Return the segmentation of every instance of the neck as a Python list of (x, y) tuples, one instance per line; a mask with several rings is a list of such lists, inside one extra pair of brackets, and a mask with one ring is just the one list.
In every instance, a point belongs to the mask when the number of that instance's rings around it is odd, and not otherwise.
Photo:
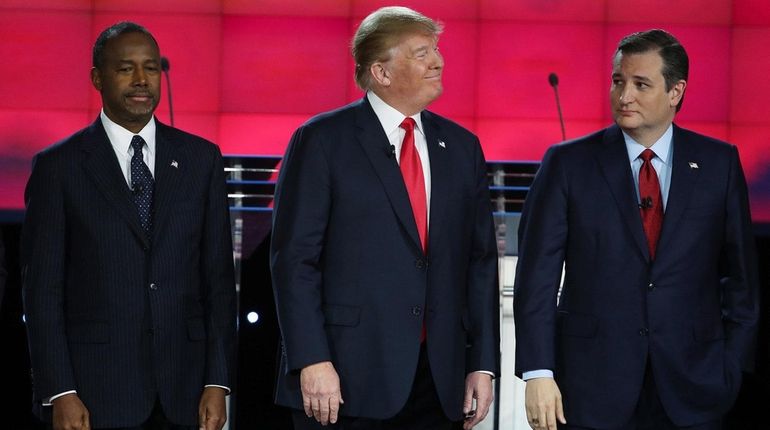
[(381, 100), (398, 111), (405, 116), (409, 117), (419, 113), (427, 106), (414, 106), (413, 104), (406, 102), (399, 98), (392, 96), (380, 88), (374, 88), (370, 90), (375, 93)]
[(638, 143), (642, 145), (646, 148), (649, 148), (659, 140), (667, 130), (671, 123), (667, 123), (663, 128), (649, 129), (623, 129), (623, 131), (633, 138)]

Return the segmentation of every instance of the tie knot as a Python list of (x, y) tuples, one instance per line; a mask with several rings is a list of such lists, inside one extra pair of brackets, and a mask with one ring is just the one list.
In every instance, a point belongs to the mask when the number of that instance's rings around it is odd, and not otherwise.
[(410, 117), (406, 117), (399, 126), (407, 131), (413, 131), (416, 123), (414, 119)]
[(135, 154), (136, 153), (141, 153), (143, 147), (145, 143), (144, 139), (140, 136), (138, 135), (134, 135), (131, 141), (131, 146), (133, 149)]
[(647, 163), (651, 161), (651, 159), (655, 157), (656, 154), (651, 149), (647, 148), (641, 153), (640, 157), (643, 161)]

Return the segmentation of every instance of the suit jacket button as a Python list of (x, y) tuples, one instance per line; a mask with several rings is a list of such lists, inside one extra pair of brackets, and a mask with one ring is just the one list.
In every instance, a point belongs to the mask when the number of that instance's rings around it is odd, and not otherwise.
[(415, 316), (420, 316), (422, 312), (422, 311), (421, 307), (417, 306), (414, 306), (412, 309), (412, 314)]
[(642, 336), (647, 336), (649, 332), (650, 331), (646, 328), (641, 328), (639, 331), (639, 335)]
[(419, 269), (423, 269), (425, 267), (425, 263), (424, 260), (420, 259), (417, 259), (415, 262), (415, 267)]

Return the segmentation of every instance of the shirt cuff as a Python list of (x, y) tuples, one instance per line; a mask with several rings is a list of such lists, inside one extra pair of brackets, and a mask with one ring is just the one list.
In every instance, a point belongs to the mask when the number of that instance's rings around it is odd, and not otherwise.
[(494, 379), (496, 378), (496, 374), (495, 376), (494, 372), (483, 370), (478, 370), (470, 373), (481, 373), (489, 375)]
[(52, 406), (52, 402), (56, 399), (64, 396), (68, 394), (77, 393), (76, 390), (72, 390), (64, 392), (63, 392), (50, 397), (51, 398), (43, 399), (42, 404), (42, 406)]
[(206, 385), (203, 387), (215, 387), (223, 389), (226, 391), (226, 395), (229, 395), (231, 392), (230, 388), (224, 386), (212, 384), (208, 384), (210, 385)]
[(526, 381), (530, 379), (539, 378), (553, 378), (553, 371), (546, 369), (540, 369), (536, 370), (523, 372), (522, 376), (522, 380)]

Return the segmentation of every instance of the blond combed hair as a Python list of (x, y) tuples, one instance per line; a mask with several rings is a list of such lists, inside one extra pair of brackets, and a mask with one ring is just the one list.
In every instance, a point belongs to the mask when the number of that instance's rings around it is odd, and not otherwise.
[(355, 79), (358, 86), (365, 91), (371, 88), (371, 77), (369, 70), (372, 64), (390, 60), (390, 50), (396, 46), (403, 35), (418, 33), (439, 36), (443, 30), (443, 25), (409, 8), (397, 6), (390, 6), (381, 8), (370, 14), (362, 21), (357, 30), (352, 41), (352, 53), (355, 63)]

